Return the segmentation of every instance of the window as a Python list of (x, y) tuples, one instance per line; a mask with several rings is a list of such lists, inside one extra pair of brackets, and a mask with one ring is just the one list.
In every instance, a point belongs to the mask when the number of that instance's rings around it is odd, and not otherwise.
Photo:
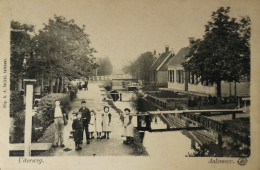
[(198, 81), (198, 75), (197, 77), (194, 73), (190, 72), (189, 77), (189, 83), (192, 84), (198, 84), (199, 79)]
[(168, 82), (174, 82), (174, 70), (168, 70)]
[(168, 82), (170, 82), (170, 70), (168, 70)]
[(177, 70), (176, 73), (176, 82), (179, 83), (184, 83), (184, 70)]

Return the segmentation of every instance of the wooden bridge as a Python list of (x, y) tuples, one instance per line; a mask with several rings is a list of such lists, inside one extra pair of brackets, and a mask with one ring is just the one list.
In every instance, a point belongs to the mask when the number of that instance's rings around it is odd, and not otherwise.
[[(132, 116), (138, 116), (137, 119), (137, 129), (152, 132), (172, 131), (185, 130), (209, 130), (221, 133), (225, 130), (223, 123), (209, 118), (211, 117), (209, 116), (215, 116), (232, 114), (232, 119), (236, 119), (236, 114), (244, 113), (244, 110), (240, 109), (215, 109), (213, 110), (180, 110), (158, 111), (149, 111), (145, 113), (141, 114), (135, 114)], [(171, 123), (167, 121), (169, 115), (176, 116), (179, 118), (184, 118), (189, 122), (185, 123), (185, 126), (180, 128), (173, 127)], [(154, 116), (159, 116), (157, 115), (161, 116), (161, 117), (167, 126), (167, 129), (151, 129), (151, 121)], [(140, 123), (144, 120), (146, 123), (146, 127), (142, 127)], [(197, 125), (198, 126), (193, 126), (191, 127), (190, 128), (189, 123), (193, 123)], [(203, 115), (203, 114), (207, 113), (207, 116)]]

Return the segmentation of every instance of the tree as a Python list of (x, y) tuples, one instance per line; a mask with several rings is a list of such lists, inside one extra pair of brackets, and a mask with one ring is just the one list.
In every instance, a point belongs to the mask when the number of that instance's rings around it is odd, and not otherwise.
[(150, 52), (146, 52), (142, 54), (136, 59), (136, 60), (129, 65), (124, 67), (123, 70), (125, 73), (129, 73), (134, 77), (144, 81), (145, 82), (149, 81), (150, 77), (150, 76), (152, 73), (151, 65), (152, 65), (155, 59), (152, 53)]
[(11, 80), (11, 90), (15, 90), (15, 86), (17, 81), (19, 81), (19, 78), (25, 74), (24, 64), (25, 58), (27, 58), (32, 55), (33, 47), (32, 40), (34, 33), (34, 27), (33, 25), (23, 24), (17, 21), (11, 21), (11, 66), (10, 68), (11, 72), (10, 76)]
[(54, 19), (49, 19), (48, 24), (44, 24), (44, 28), (35, 36), (36, 48), (35, 52), (37, 57), (35, 59), (32, 63), (30, 70), (36, 72), (49, 79), (50, 91), (52, 93), (52, 81), (56, 79), (56, 92), (60, 91), (58, 87), (60, 87), (61, 78), (66, 77), (70, 79), (82, 77), (82, 76), (86, 77), (89, 72), (94, 69), (95, 62), (95, 58), (93, 55), (96, 51), (94, 48), (90, 47), (90, 42), (89, 37), (85, 32), (85, 26), (80, 27), (76, 24), (74, 20), (68, 20), (64, 17), (60, 16), (54, 16)]
[(106, 58), (99, 58), (97, 62), (98, 65), (97, 70), (97, 75), (99, 76), (110, 75), (112, 73), (113, 67), (112, 65), (109, 57), (104, 57)]
[(250, 46), (249, 42), (250, 36), (250, 24), (251, 22), (249, 17), (243, 17), (238, 21), (236, 18), (232, 18), (228, 15), (230, 11), (230, 7), (225, 8), (221, 6), (217, 11), (213, 12), (211, 16), (211, 20), (205, 26), (205, 34), (202, 40), (196, 40), (187, 57), (187, 62), (183, 63), (184, 68), (191, 71), (198, 76), (201, 76), (201, 82), (206, 81), (210, 83), (216, 83), (217, 87), (217, 96), (220, 97), (221, 95), (221, 81), (232, 82), (239, 82), (242, 78), (246, 77), (250, 78)]

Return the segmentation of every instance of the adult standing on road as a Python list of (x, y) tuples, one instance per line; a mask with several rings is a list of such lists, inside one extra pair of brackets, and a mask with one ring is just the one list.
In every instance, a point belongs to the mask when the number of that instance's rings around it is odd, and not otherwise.
[(81, 104), (81, 108), (79, 110), (80, 113), (81, 111), (82, 115), (83, 130), (83, 134), (85, 129), (86, 139), (86, 143), (89, 144), (90, 144), (89, 129), (89, 125), (91, 118), (90, 111), (86, 106), (86, 101), (82, 101)]
[(67, 123), (68, 117), (65, 111), (60, 105), (60, 101), (56, 101), (55, 103), (54, 116), (55, 132), (55, 140), (53, 146), (56, 147), (57, 147), (59, 142), (61, 147), (65, 147), (65, 145), (63, 143), (64, 139), (63, 138), (63, 133), (64, 125), (68, 124)]
[(85, 90), (88, 90), (88, 81), (85, 81), (84, 87), (85, 85)]
[(79, 82), (79, 83), (78, 88), (81, 92), (82, 88), (81, 82)]

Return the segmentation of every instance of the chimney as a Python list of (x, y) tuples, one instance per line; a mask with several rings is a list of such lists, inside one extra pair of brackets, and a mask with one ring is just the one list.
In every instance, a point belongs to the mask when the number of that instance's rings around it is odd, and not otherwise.
[(169, 50), (169, 45), (166, 45), (165, 48), (165, 52), (168, 52)]
[(190, 37), (188, 38), (189, 40), (189, 48), (191, 48), (194, 42), (195, 38), (194, 37)]
[(155, 56), (156, 54), (156, 50), (155, 48), (153, 52), (154, 54)]

